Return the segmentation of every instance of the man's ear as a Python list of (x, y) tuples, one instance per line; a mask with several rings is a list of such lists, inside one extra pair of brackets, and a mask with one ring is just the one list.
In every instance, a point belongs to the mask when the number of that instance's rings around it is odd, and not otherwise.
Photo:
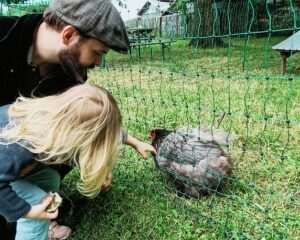
[(72, 27), (74, 26), (68, 25), (66, 27), (65, 26), (61, 32), (62, 43), (66, 45), (68, 45), (73, 39), (74, 41), (74, 37), (79, 36), (78, 32), (77, 32), (76, 28)]

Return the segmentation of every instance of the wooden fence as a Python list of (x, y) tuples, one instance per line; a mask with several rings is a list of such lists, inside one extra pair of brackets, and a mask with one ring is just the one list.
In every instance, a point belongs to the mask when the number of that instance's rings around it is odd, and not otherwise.
[(159, 16), (149, 19), (135, 19), (127, 21), (126, 24), (129, 28), (135, 28), (139, 27), (146, 28), (153, 28), (155, 36), (166, 36), (176, 38), (194, 36), (192, 29), (192, 25), (196, 23), (199, 27), (199, 36), (224, 35), (228, 34), (243, 35), (248, 32), (257, 32), (263, 34), (267, 34), (269, 30), (274, 31), (273, 34), (288, 35), (293, 28), (299, 29), (300, 25), (300, 10), (299, 6), (293, 6), (286, 4), (268, 5), (268, 7), (257, 11), (251, 7), (248, 0), (244, 0), (228, 5), (218, 6), (217, 17), (211, 16), (203, 10), (203, 13), (201, 21), (210, 21), (210, 30), (205, 32), (201, 31), (201, 23), (197, 23), (197, 19), (195, 22), (195, 14), (192, 13), (185, 15), (179, 13), (175, 13), (171, 15)]

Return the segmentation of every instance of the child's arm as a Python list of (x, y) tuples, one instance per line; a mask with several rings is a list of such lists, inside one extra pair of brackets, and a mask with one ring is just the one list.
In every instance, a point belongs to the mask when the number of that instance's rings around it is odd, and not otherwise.
[[(150, 152), (154, 154), (158, 154), (157, 153), (153, 146), (147, 143), (142, 142), (131, 136), (125, 132), (123, 130), (122, 137), (122, 142), (127, 145), (132, 146), (136, 151), (142, 155), (144, 159), (147, 159), (147, 152)], [(102, 187), (103, 192), (108, 192), (111, 186), (112, 182), (112, 173), (110, 172), (107, 177), (105, 182)]]
[[(19, 145), (15, 144), (8, 145), (0, 145), (0, 214), (5, 217), (7, 221), (12, 222), (16, 221), (21, 217), (33, 219), (52, 219), (56, 218), (58, 214), (58, 210), (52, 213), (47, 212), (46, 210), (53, 198), (52, 196), (48, 196), (41, 200), (41, 203), (35, 205), (31, 205), (24, 199), (15, 192), (10, 184), (10, 182), (20, 181), (20, 177), (24, 176), (36, 166), (36, 162), (33, 161), (33, 157), (31, 153), (24, 148)], [(13, 152), (19, 157), (8, 157), (13, 156)], [(21, 162), (25, 162), (25, 166), (22, 166)], [(30, 191), (29, 187), (27, 191)]]

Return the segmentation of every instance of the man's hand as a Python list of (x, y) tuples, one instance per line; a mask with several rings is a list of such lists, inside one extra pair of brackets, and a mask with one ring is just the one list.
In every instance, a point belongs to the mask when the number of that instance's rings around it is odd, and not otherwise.
[(57, 218), (58, 214), (58, 208), (55, 212), (51, 213), (47, 212), (46, 210), (47, 208), (51, 203), (53, 199), (53, 197), (51, 196), (47, 196), (43, 198), (41, 203), (36, 205), (32, 206), (30, 211), (24, 216), (24, 218), (35, 219), (53, 219)]
[(112, 184), (112, 180), (113, 176), (111, 171), (107, 176), (106, 179), (106, 180), (102, 186), (102, 191), (104, 192), (108, 192), (110, 189)]

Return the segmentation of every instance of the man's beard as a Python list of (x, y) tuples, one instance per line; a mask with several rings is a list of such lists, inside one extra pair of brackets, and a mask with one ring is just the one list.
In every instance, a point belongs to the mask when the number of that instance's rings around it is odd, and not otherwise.
[(80, 46), (80, 41), (76, 43), (67, 48), (60, 51), (58, 56), (59, 58), (59, 62), (64, 71), (69, 75), (76, 78), (78, 82), (84, 83), (87, 75), (87, 69), (92, 67), (93, 69), (94, 65), (86, 66), (82, 65), (79, 60), (80, 58), (80, 50), (79, 52)]

